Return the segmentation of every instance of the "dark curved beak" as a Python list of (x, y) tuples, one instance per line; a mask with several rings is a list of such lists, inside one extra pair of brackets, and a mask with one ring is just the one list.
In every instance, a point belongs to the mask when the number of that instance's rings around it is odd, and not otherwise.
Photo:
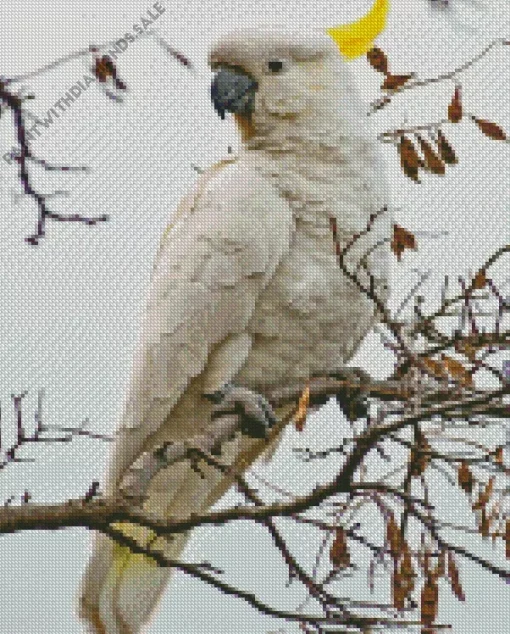
[(221, 119), (225, 119), (225, 113), (229, 112), (242, 115), (249, 116), (253, 113), (255, 102), (255, 95), (258, 85), (256, 81), (246, 73), (241, 70), (225, 67), (218, 71), (213, 80), (211, 86), (211, 97), (214, 107)]

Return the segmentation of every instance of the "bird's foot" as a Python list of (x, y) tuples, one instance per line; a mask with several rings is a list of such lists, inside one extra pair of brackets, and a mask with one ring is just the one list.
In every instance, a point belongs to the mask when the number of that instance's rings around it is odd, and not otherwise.
[(268, 400), (261, 395), (247, 388), (228, 384), (221, 389), (212, 393), (207, 393), (203, 395), (214, 403), (212, 418), (217, 418), (226, 414), (238, 414), (240, 422), (240, 428), (243, 433), (254, 438), (266, 438), (269, 430), (277, 422), (277, 418)]
[(327, 375), (334, 379), (348, 383), (345, 388), (343, 388), (335, 394), (336, 399), (346, 418), (350, 421), (354, 421), (360, 418), (365, 418), (368, 414), (368, 405), (364, 388), (371, 380), (370, 375), (362, 369), (358, 367), (342, 367), (328, 371)]

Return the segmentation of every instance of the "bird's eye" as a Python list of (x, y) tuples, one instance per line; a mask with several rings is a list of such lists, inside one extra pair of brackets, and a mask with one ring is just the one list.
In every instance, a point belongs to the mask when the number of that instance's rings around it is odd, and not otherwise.
[(280, 73), (283, 69), (284, 65), (283, 61), (279, 60), (270, 60), (267, 65), (269, 71), (274, 74)]

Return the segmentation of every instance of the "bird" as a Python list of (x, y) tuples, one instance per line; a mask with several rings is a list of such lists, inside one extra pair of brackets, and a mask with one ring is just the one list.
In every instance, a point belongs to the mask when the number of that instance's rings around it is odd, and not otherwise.
[[(222, 453), (222, 460), (243, 471), (272, 447), (264, 440), (281, 411), (272, 411), (265, 396), (272, 387), (306, 383), (312, 375), (340, 374), (378, 318), (373, 302), (340, 269), (331, 230), (331, 218), (335, 219), (339, 242), (347, 244), (356, 236), (346, 260), (361, 277), (370, 275), (372, 287), (385, 302), (389, 291), (389, 214), (384, 213), (365, 231), (373, 215), (387, 204), (389, 195), (384, 163), (348, 64), (340, 53), (338, 44), (324, 32), (297, 32), (272, 26), (233, 30), (219, 38), (211, 47), (208, 60), (213, 73), (210, 91), (212, 105), (221, 119), (232, 116), (240, 132), (240, 150), (204, 171), (177, 209), (161, 241), (150, 280), (145, 311), (124, 406), (106, 478), (105, 494), (115, 494), (128, 468), (141, 455), (165, 443), (188, 439), (207, 426), (223, 399), (232, 397), (257, 413)], [(146, 629), (173, 572), (99, 533), (82, 581), (79, 614), (93, 634), (139, 634)], [(184, 460), (165, 468), (151, 480), (143, 509), (160, 517), (184, 517), (208, 510), (233, 483), (212, 466), (197, 470)], [(157, 546), (169, 559), (178, 560), (189, 538), (190, 532), (158, 539)], [(116, 526), (143, 544), (149, 533), (141, 527), (118, 522)]]

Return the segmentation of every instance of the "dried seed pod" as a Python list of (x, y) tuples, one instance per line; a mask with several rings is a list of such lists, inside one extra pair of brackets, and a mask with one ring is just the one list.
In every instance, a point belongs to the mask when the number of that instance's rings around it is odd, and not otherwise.
[(461, 91), (460, 86), (456, 86), (452, 99), (448, 107), (448, 118), (450, 122), (454, 123), (458, 123), (462, 118), (463, 111), (461, 97)]
[(400, 566), (400, 575), (402, 580), (405, 585), (406, 589), (406, 594), (408, 594), (414, 590), (416, 574), (412, 564), (412, 560), (410, 550), (408, 544), (404, 540), (403, 554)]
[(439, 554), (437, 564), (433, 572), (433, 576), (437, 579), (444, 576), (446, 572), (446, 553), (444, 549), (442, 549)]
[(399, 142), (398, 147), (401, 163), (402, 170), (407, 176), (419, 184), (418, 171), (419, 167), (423, 164), (411, 140), (402, 135)]
[(110, 57), (106, 55), (96, 58), (94, 62), (94, 66), (92, 70), (98, 81), (104, 83), (109, 76), (113, 76), (114, 65)]
[(461, 488), (468, 494), (472, 493), (474, 483), (474, 479), (467, 462), (464, 460), (462, 460), (458, 470), (458, 482)]
[(437, 143), (440, 156), (444, 163), (452, 165), (458, 163), (456, 155), (452, 147), (447, 140), (444, 134), (441, 130), (437, 130)]
[(382, 90), (395, 90), (399, 88), (405, 84), (412, 78), (412, 74), (404, 75), (392, 75), (388, 73), (381, 87)]
[(433, 577), (429, 576), (422, 590), (421, 597), (421, 623), (424, 625), (431, 626), (434, 622), (437, 616), (438, 606), (438, 588), (436, 580)]
[(490, 518), (487, 514), (485, 507), (482, 507), (481, 510), (479, 525), (479, 529), (480, 535), (484, 538), (488, 538), (490, 533), (490, 528), (491, 522)]
[(431, 447), (426, 437), (420, 432), (417, 435), (416, 441), (411, 451), (410, 461), (411, 465), (410, 470), (411, 477), (417, 477), (423, 474), (427, 467), (430, 461), (430, 455)]
[(496, 140), (506, 140), (507, 137), (506, 134), (501, 127), (494, 123), (486, 120), (475, 118), (477, 117), (472, 116), (472, 119), (477, 125), (484, 134), (490, 138)]
[(422, 568), (425, 577), (431, 576), (430, 555), (430, 551), (427, 547), (423, 545), (423, 549), (420, 558), (420, 564)]
[(434, 174), (443, 175), (445, 174), (445, 164), (441, 159), (434, 151), (431, 145), (417, 133), (415, 136), (419, 143), (424, 159), (424, 167), (429, 170)]
[(505, 540), (505, 550), (506, 558), (510, 560), (510, 518), (506, 520), (505, 527), (504, 542)]
[(346, 568), (351, 564), (350, 555), (345, 531), (342, 527), (336, 528), (336, 530), (334, 539), (330, 551), (330, 560), (334, 567), (339, 568)]
[(481, 269), (476, 273), (472, 283), (472, 287), (474, 290), (478, 290), (482, 289), (486, 286), (487, 282), (487, 279), (485, 270)]
[(460, 582), (459, 573), (453, 554), (448, 550), (448, 569), (447, 573), (450, 584), (453, 592), (457, 599), (461, 601), (465, 601), (465, 597), (463, 589)]
[(399, 571), (394, 571), (392, 575), (391, 583), (392, 595), (392, 601), (393, 605), (396, 609), (400, 611), (404, 610), (405, 606), (405, 600), (408, 594), (406, 586), (405, 581)]
[(388, 61), (386, 55), (380, 48), (374, 47), (367, 52), (367, 58), (371, 66), (377, 71), (385, 74), (388, 73)]
[(393, 234), (390, 246), (391, 249), (400, 262), (402, 254), (406, 249), (417, 250), (417, 245), (415, 235), (397, 224), (393, 224)]
[(441, 358), (445, 366), (448, 373), (452, 379), (460, 383), (465, 386), (471, 386), (473, 382), (473, 378), (471, 373), (458, 361), (446, 355), (441, 355)]
[(400, 530), (394, 518), (393, 514), (391, 514), (388, 519), (386, 525), (386, 539), (389, 549), (391, 555), (394, 560), (398, 560), (402, 551), (402, 539)]

